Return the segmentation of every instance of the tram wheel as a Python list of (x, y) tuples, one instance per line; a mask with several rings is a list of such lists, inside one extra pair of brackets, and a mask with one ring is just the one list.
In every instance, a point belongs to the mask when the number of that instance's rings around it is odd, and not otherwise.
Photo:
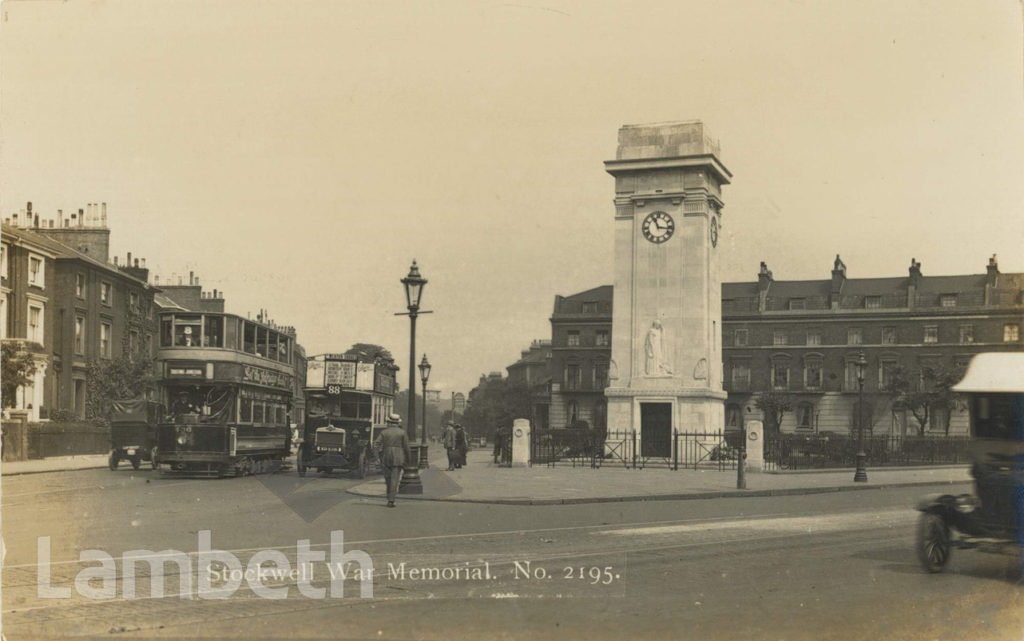
[(930, 573), (937, 573), (942, 572), (950, 557), (951, 551), (951, 545), (949, 528), (946, 522), (940, 515), (932, 513), (923, 513), (920, 518), (918, 524), (916, 543), (918, 557), (924, 569)]
[(119, 462), (119, 457), (117, 453), (112, 452), (109, 457), (108, 462), (108, 466), (111, 471), (115, 471), (117, 469)]

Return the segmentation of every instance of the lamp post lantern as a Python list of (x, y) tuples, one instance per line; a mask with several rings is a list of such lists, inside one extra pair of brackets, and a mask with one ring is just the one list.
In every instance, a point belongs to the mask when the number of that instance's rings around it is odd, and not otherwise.
[(858, 355), (857, 359), (855, 363), (858, 386), (857, 417), (858, 439), (858, 451), (856, 455), (856, 468), (854, 482), (867, 482), (868, 479), (866, 471), (866, 454), (864, 448), (864, 427), (863, 415), (864, 411), (863, 402), (864, 374), (867, 363), (863, 350)]
[[(416, 370), (415, 353), (416, 319), (419, 314), (426, 314), (432, 312), (420, 310), (422, 293), (427, 280), (421, 276), (417, 263), (413, 260), (408, 275), (401, 280), (405, 291), (408, 312), (395, 315), (408, 315), (410, 319), (410, 346), (407, 421), (406, 430), (410, 443), (415, 443), (415, 374)], [(426, 456), (421, 453), (421, 446), (411, 445), (414, 460), (407, 462), (399, 489), (400, 493), (415, 494), (422, 493), (422, 483), (418, 472), (420, 460)]]
[(431, 365), (427, 359), (425, 352), (418, 367), (421, 375), (422, 389), (423, 398), (422, 401), (422, 421), (423, 421), (421, 437), (421, 445), (425, 448), (427, 443), (426, 402), (427, 383), (431, 369)]
[(416, 320), (419, 313), (420, 302), (423, 290), (427, 280), (421, 276), (416, 261), (413, 260), (409, 273), (406, 277), (400, 280), (404, 287), (407, 300), (408, 315), (410, 319), (410, 347), (408, 401), (408, 415), (407, 434), (410, 440), (415, 440), (415, 372), (416, 368), (415, 355)]

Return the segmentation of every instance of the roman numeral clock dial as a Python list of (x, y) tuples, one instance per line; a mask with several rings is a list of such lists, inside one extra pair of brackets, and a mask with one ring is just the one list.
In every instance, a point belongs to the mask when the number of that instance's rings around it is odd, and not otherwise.
[(657, 211), (651, 213), (646, 216), (641, 225), (642, 232), (645, 238), (652, 243), (659, 244), (663, 243), (670, 239), (674, 232), (674, 221), (670, 215), (664, 212)]

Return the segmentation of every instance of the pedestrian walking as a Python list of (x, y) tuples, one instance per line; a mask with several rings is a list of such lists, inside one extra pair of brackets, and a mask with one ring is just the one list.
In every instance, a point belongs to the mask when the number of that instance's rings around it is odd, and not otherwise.
[(401, 417), (396, 413), (391, 413), (386, 420), (386, 426), (379, 434), (374, 445), (379, 454), (379, 458), (384, 474), (386, 486), (387, 504), (389, 508), (395, 507), (395, 498), (401, 478), (404, 466), (413, 461), (407, 436), (401, 425)]
[(457, 454), (455, 464), (456, 469), (459, 469), (467, 464), (466, 459), (466, 455), (469, 449), (467, 436), (463, 428), (460, 424), (456, 424), (455, 429), (455, 450)]
[(456, 431), (454, 422), (448, 422), (446, 427), (442, 436), (442, 443), (446, 451), (448, 459), (448, 466), (447, 471), (453, 471), (455, 468), (456, 456), (455, 447)]

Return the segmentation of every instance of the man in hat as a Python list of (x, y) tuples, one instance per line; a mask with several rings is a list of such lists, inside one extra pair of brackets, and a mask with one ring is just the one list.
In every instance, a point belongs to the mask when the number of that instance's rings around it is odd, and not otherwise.
[(455, 468), (456, 454), (455, 449), (456, 431), (454, 422), (449, 421), (444, 431), (442, 438), (442, 443), (446, 450), (448, 458), (448, 466), (447, 471), (453, 471)]
[(376, 440), (375, 447), (378, 452), (386, 483), (387, 507), (395, 507), (394, 501), (400, 482), (403, 469), (407, 462), (414, 463), (412, 457), (406, 432), (402, 429), (400, 416), (396, 413), (391, 413), (386, 420), (386, 427), (379, 434)]

